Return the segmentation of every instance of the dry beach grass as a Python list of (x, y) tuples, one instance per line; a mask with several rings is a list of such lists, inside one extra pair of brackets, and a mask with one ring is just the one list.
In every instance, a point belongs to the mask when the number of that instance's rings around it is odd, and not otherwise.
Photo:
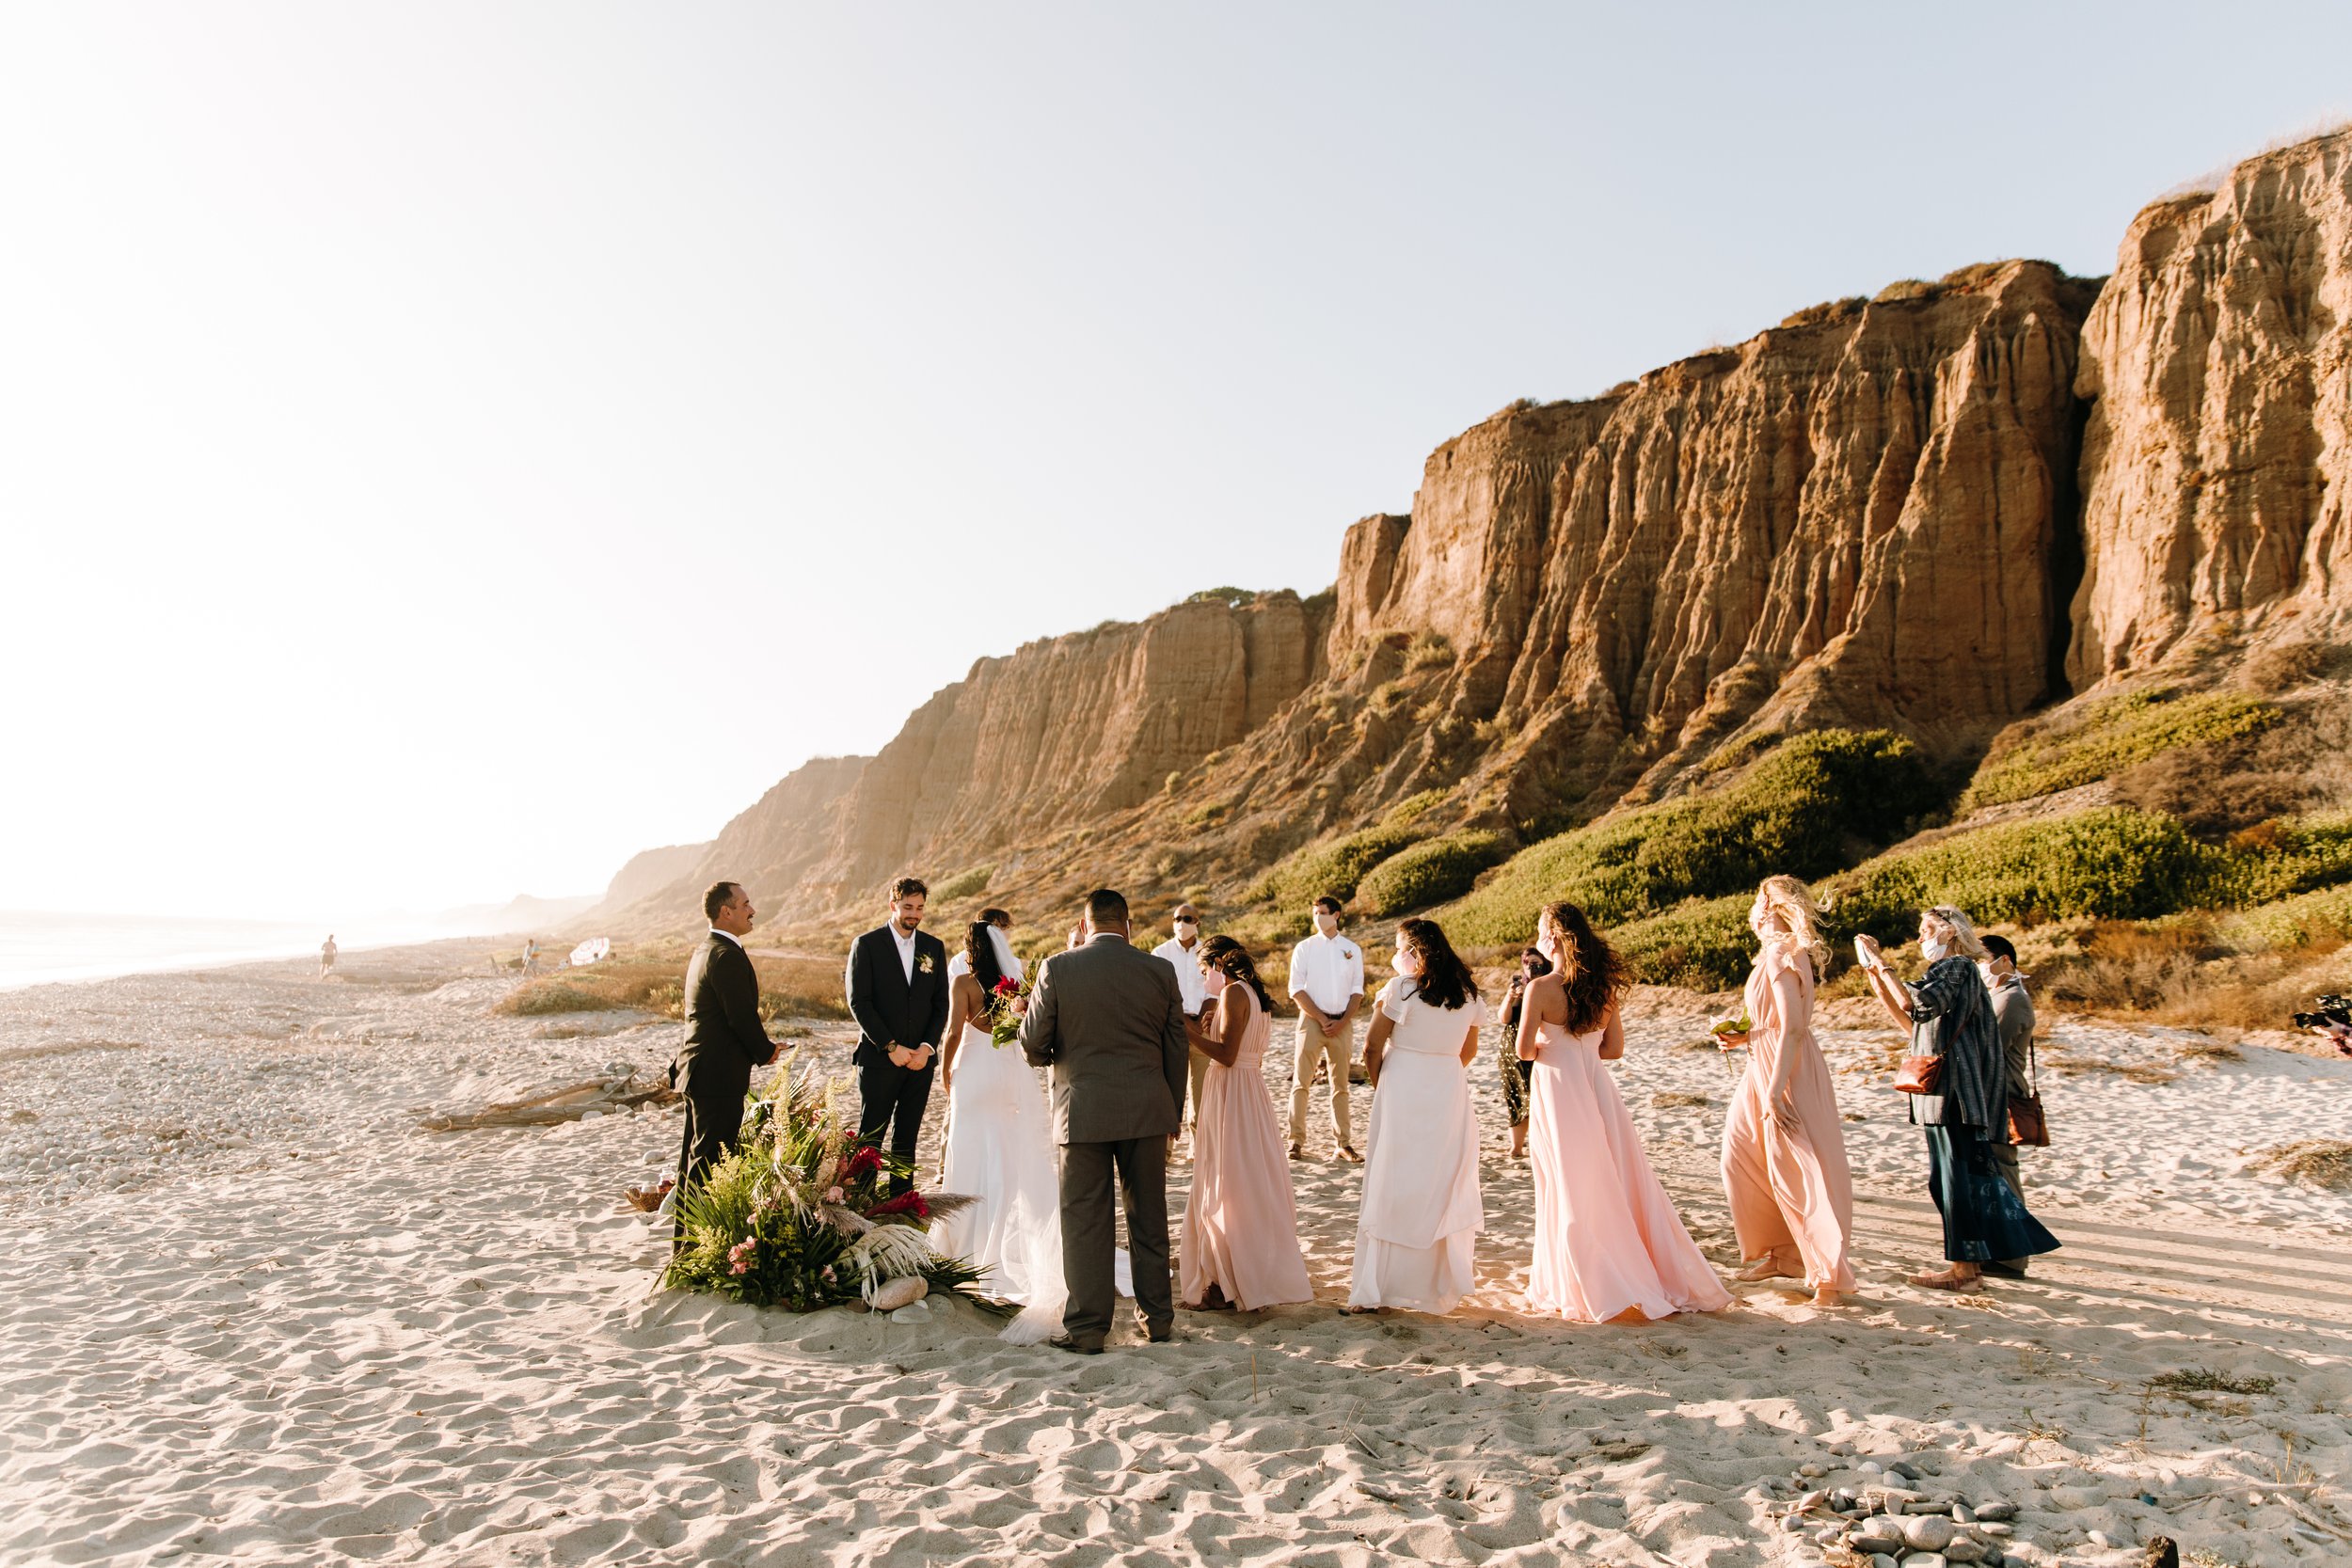
[[(1885, 1038), (1868, 1023), (1828, 1033), (1856, 1168), (1861, 1302), (1830, 1315), (1759, 1287), (1725, 1314), (1633, 1328), (1548, 1323), (1518, 1310), (1532, 1214), (1526, 1165), (1505, 1160), (1490, 1059), (1478, 1064), (1489, 1212), (1478, 1298), (1456, 1318), (1340, 1319), (1360, 1171), (1319, 1161), (1295, 1168), (1317, 1307), (1182, 1319), (1183, 1342), (1083, 1360), (1000, 1344), (977, 1310), (914, 1326), (837, 1311), (796, 1319), (652, 1290), (664, 1235), (618, 1198), (673, 1155), (675, 1113), (648, 1111), (549, 1129), (421, 1133), (418, 1107), (456, 1108), (670, 1055), (675, 1024), (618, 1007), (565, 1018), (566, 1038), (497, 1009), (507, 985), (435, 952), (356, 958), (344, 982), (317, 984), (293, 965), (48, 988), (0, 995), (0, 1203), (17, 1241), (0, 1262), (0, 1562), (824, 1563), (1799, 1563), (1822, 1554), (1776, 1517), (1786, 1498), (1908, 1454), (1937, 1489), (2017, 1502), (2018, 1560), (2122, 1564), (2087, 1532), (2126, 1542), (2161, 1530), (2222, 1560), (2266, 1567), (2344, 1560), (2352, 1517), (2334, 1479), (2352, 1466), (2352, 1196), (2243, 1169), (2253, 1150), (2301, 1137), (2352, 1135), (2352, 1065), (2246, 1045), (2239, 1059), (2179, 1062), (2179, 1032), (2057, 1018), (2052, 1047), (2071, 1059), (2173, 1072), (2159, 1084), (2110, 1069), (2045, 1080), (2059, 1146), (2027, 1158), (2034, 1200), (2067, 1249), (1979, 1299), (1931, 1296), (1898, 1282), (1933, 1249), (1916, 1136), (1884, 1087)], [(1678, 992), (1642, 992), (1620, 1080), (1656, 1163), (1715, 1261), (1734, 1261), (1713, 1162), (1732, 1064), (1676, 1047), (1704, 1029), (1704, 1004)], [(839, 1025), (810, 1019), (817, 1045), (838, 1052)]]

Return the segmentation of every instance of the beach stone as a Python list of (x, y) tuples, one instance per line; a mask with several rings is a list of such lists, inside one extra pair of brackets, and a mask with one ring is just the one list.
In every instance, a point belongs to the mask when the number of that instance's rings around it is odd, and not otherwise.
[(1978, 1516), (1965, 1503), (1955, 1501), (1950, 1508), (1950, 1513), (1957, 1524), (1969, 1524), (1975, 1522)]
[(1894, 1555), (1883, 1552), (1869, 1553), (1870, 1568), (1899, 1568), (1899, 1559)]
[(1948, 1514), (1952, 1505), (1948, 1499), (1915, 1498), (1904, 1503), (1904, 1512), (1909, 1514), (1920, 1515), (1932, 1514)]
[(1828, 1493), (1819, 1490), (1804, 1492), (1790, 1505), (1801, 1513), (1820, 1506), (1827, 1500)]
[(1886, 1466), (1886, 1474), (1909, 1481), (1917, 1481), (1922, 1473), (1906, 1461), (1897, 1461)]
[(1808, 1462), (1798, 1466), (1798, 1475), (1808, 1478), (1819, 1478), (1824, 1476), (1827, 1472), (1823, 1466), (1817, 1463)]
[(1781, 1519), (1779, 1527), (1784, 1533), (1795, 1533), (1804, 1529), (1805, 1523), (1802, 1516), (1792, 1513), (1785, 1516)]
[(1915, 1552), (1902, 1558), (1899, 1568), (1947, 1568), (1947, 1560), (1942, 1554), (1934, 1552)]
[(1950, 1563), (1979, 1563), (1986, 1555), (1986, 1548), (1972, 1539), (1964, 1536), (1957, 1536), (1943, 1547), (1943, 1554)]
[(2010, 1523), (1995, 1521), (1994, 1522), (1980, 1522), (1971, 1527), (1979, 1535), (1995, 1539), (2007, 1538), (2012, 1535), (2014, 1528)]
[(1905, 1548), (1900, 1533), (1891, 1528), (1874, 1531), (1867, 1526), (1850, 1538), (1850, 1545), (1856, 1551), (1895, 1556), (1900, 1554)]
[(1899, 1514), (1904, 1512), (1904, 1505), (1919, 1497), (1920, 1494), (1905, 1489), (1888, 1486), (1872, 1486), (1865, 1489), (1864, 1497), (1868, 1504), (1881, 1512)]
[(1988, 1499), (1976, 1505), (1974, 1511), (1977, 1520), (1994, 1522), (2013, 1519), (2018, 1510), (2016, 1503), (1996, 1499)]
[(1879, 1475), (1883, 1474), (1883, 1467), (1873, 1461), (1865, 1460), (1855, 1467), (1859, 1472), (1867, 1475)]
[(1915, 1550), (1931, 1553), (1939, 1552), (1955, 1538), (1956, 1528), (1948, 1518), (1936, 1514), (1920, 1514), (1906, 1518), (1901, 1526), (1904, 1542)]

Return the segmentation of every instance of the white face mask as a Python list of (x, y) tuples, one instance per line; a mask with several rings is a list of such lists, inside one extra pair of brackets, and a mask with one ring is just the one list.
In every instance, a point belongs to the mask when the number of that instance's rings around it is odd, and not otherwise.
[(1539, 932), (1535, 945), (1538, 951), (1556, 970), (1559, 964), (1558, 945), (1554, 932), (1550, 927), (1547, 926)]
[(1407, 977), (1417, 977), (1422, 971), (1422, 964), (1419, 956), (1408, 950), (1401, 948), (1396, 953), (1393, 967), (1397, 974)]
[(1924, 958), (1931, 964), (1950, 956), (1952, 949), (1949, 943), (1939, 939), (1923, 936), (1921, 940), (1921, 948)]
[(1318, 911), (1314, 916), (1314, 924), (1319, 933), (1327, 938), (1336, 935), (1339, 924), (1337, 916), (1327, 911)]

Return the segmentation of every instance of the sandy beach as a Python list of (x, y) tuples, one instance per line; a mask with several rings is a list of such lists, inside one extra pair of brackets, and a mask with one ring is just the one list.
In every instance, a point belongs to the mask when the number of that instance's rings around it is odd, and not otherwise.
[[(2055, 1019), (2042, 1064), (2057, 1148), (2026, 1153), (2028, 1199), (2066, 1247), (1979, 1298), (1935, 1296), (1899, 1282), (1938, 1250), (1919, 1138), (1885, 1082), (1894, 1034), (1841, 1003), (1826, 1034), (1856, 1166), (1860, 1301), (1831, 1314), (1755, 1286), (1726, 1313), (1631, 1328), (1538, 1322), (1518, 1310), (1532, 1211), (1527, 1165), (1507, 1160), (1490, 1059), (1476, 1068), (1487, 1157), (1479, 1298), (1455, 1318), (1342, 1319), (1359, 1171), (1322, 1160), (1295, 1168), (1317, 1305), (1245, 1315), (1181, 1315), (1179, 1343), (1147, 1348), (1124, 1323), (1104, 1358), (1007, 1347), (968, 1306), (912, 1325), (841, 1310), (797, 1318), (657, 1291), (667, 1230), (623, 1207), (619, 1190), (669, 1167), (678, 1113), (655, 1109), (548, 1129), (421, 1132), (418, 1117), (628, 1064), (666, 1065), (678, 1025), (631, 1012), (508, 1018), (472, 944), (360, 955), (325, 984), (298, 962), (0, 993), (0, 1562), (900, 1564), (969, 1562), (1798, 1564), (1837, 1560), (1819, 1517), (1780, 1517), (1801, 1492), (1881, 1484), (1902, 1460), (1925, 1495), (2016, 1505), (2002, 1548), (2012, 1562), (2122, 1565), (2153, 1533), (2247, 1568), (2352, 1560), (2352, 1200), (2240, 1170), (2247, 1151), (2305, 1136), (2352, 1136), (2352, 1064), (2248, 1043), (2234, 1059), (2196, 1053), (2201, 1036)], [(1706, 1006), (1681, 993), (1641, 992), (1619, 1080), (1660, 1170), (1716, 1264), (1736, 1262), (1714, 1161), (1732, 1068), (1698, 1039)], [(846, 1068), (843, 1027), (816, 1023), (802, 1045)], [(2201, 1370), (2250, 1391), (2164, 1387), (2148, 1380)]]

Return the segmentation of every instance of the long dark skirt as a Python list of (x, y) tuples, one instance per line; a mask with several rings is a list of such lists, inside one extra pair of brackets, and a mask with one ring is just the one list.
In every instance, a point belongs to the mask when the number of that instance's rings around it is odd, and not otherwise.
[(1990, 1146), (1974, 1127), (1926, 1126), (1931, 1192), (1942, 1215), (1947, 1260), (1975, 1263), (2021, 1259), (2058, 1249), (2059, 1242), (2027, 1212), (2018, 1195), (2000, 1175)]
[(1527, 1123), (1530, 1116), (1530, 1087), (1533, 1063), (1519, 1060), (1517, 1051), (1517, 1030), (1507, 1027), (1499, 1031), (1498, 1066), (1508, 1122), (1514, 1126)]

